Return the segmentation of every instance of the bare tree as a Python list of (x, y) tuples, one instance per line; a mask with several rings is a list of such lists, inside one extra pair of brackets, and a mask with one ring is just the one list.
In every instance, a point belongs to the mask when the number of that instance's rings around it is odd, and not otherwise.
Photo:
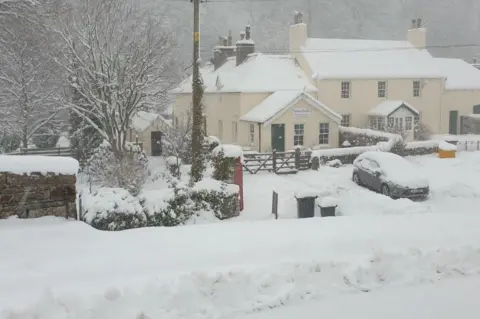
[[(160, 21), (151, 19), (147, 13), (140, 10), (136, 5), (127, 0), (84, 0), (76, 8), (72, 8), (67, 14), (59, 14), (56, 19), (55, 29), (64, 44), (63, 59), (54, 57), (55, 61), (66, 70), (69, 76), (67, 82), (70, 90), (65, 97), (65, 103), (70, 110), (82, 118), (100, 134), (102, 138), (108, 141), (115, 156), (122, 157), (125, 150), (128, 128), (133, 117), (140, 110), (152, 108), (167, 98), (167, 93), (173, 84), (171, 77), (174, 71), (171, 34)], [(73, 91), (79, 98), (71, 99)]]
[(169, 163), (170, 164), (176, 166), (178, 170), (181, 164), (190, 164), (192, 160), (191, 148), (192, 146), (192, 121), (191, 112), (188, 112), (185, 116), (176, 120), (177, 122), (170, 126), (166, 127), (165, 126), (163, 139), (164, 143), (163, 148), (163, 153)]
[(41, 20), (41, 13), (33, 12), (33, 4), (27, 1), (10, 1), (4, 2), (0, 2), (0, 11), (5, 12), (7, 8), (10, 15), (1, 16), (0, 31), (0, 121), (6, 133), (20, 139), (23, 147), (27, 147), (30, 139), (44, 129), (46, 125), (52, 127), (57, 125), (55, 118), (61, 108), (59, 93), (60, 84), (55, 69), (44, 53), (48, 50), (49, 36), (42, 27)]

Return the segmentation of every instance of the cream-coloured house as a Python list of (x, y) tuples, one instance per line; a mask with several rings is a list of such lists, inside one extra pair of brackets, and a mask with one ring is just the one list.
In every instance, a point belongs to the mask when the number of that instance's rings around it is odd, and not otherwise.
[[(295, 57), (301, 67), (312, 80), (318, 89), (318, 99), (342, 115), (342, 125), (364, 127), (369, 126), (369, 114), (384, 102), (401, 100), (419, 112), (421, 122), (425, 124), (435, 133), (444, 133), (457, 134), (461, 133), (461, 118), (471, 116), (475, 105), (480, 105), (480, 70), (463, 60), (434, 58), (427, 50), (426, 37), (427, 30), (422, 25), (421, 19), (415, 19), (407, 33), (407, 41), (394, 41), (335, 39), (322, 39), (308, 38), (307, 26), (302, 19), (302, 13), (297, 13), (293, 24), (290, 28), (290, 54)], [(407, 116), (402, 121), (405, 126)]]
[[(317, 90), (292, 56), (278, 55), (254, 54), (254, 42), (248, 37), (248, 30), (233, 48), (231, 41), (216, 47), (213, 64), (206, 67), (201, 70), (205, 88), (203, 103), (205, 107), (206, 133), (219, 137), (222, 142), (236, 144), (260, 152), (293, 150), (296, 146), (325, 148), (338, 147), (338, 129), (342, 117), (317, 99)], [(174, 90), (176, 97), (173, 114), (174, 123), (180, 123), (191, 109), (191, 77)]]
[[(427, 32), (420, 19), (414, 19), (404, 41), (394, 41), (308, 38), (308, 30), (301, 13), (297, 13), (289, 31), (290, 55), (255, 54), (255, 44), (250, 38), (249, 26), (234, 46), (231, 35), (222, 39), (214, 49), (213, 63), (201, 70), (205, 86), (204, 102), (207, 134), (218, 136), (224, 143), (233, 143), (259, 151), (288, 150), (300, 145), (311, 148), (338, 147), (338, 125), (381, 129), (384, 123), (405, 131), (410, 140), (414, 138), (412, 125), (421, 122), (430, 128), (433, 133), (444, 133), (457, 134), (471, 132), (480, 120), (480, 84), (480, 70), (463, 60), (434, 58), (427, 50), (426, 37)], [(178, 122), (191, 108), (191, 78), (181, 83), (174, 91), (176, 98), (173, 112), (174, 121)]]
[(162, 155), (162, 137), (167, 129), (171, 125), (170, 121), (166, 120), (160, 115), (156, 113), (147, 112), (143, 111), (139, 111), (132, 119), (130, 127), (127, 133), (127, 141), (141, 144), (143, 149), (148, 156), (158, 156)]

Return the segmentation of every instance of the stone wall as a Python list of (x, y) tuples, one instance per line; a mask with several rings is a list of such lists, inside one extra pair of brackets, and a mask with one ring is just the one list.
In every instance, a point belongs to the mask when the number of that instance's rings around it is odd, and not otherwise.
[(50, 173), (46, 174), (34, 173), (22, 175), (4, 172), (0, 172), (0, 218), (7, 218), (10, 216), (17, 215), (22, 218), (32, 218), (46, 216), (56, 216), (70, 218), (77, 218), (76, 205), (76, 176), (72, 175), (58, 175)]

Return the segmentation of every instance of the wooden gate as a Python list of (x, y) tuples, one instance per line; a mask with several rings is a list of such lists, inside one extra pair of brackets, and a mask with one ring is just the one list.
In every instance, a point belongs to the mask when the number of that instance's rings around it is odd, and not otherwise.
[(247, 154), (243, 154), (243, 166), (248, 173), (252, 174), (256, 174), (261, 171), (265, 171), (280, 174), (294, 174), (301, 170), (306, 170), (310, 168), (310, 163), (311, 151), (302, 151), (298, 149), (294, 151), (284, 152), (261, 153)]

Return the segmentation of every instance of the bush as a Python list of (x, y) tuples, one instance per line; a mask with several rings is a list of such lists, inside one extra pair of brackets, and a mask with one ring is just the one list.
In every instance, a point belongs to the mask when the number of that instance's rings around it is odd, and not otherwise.
[(0, 153), (8, 153), (12, 152), (16, 150), (20, 147), (21, 143), (21, 140), (17, 137), (10, 135), (1, 135), (0, 133)]
[(33, 138), (32, 140), (34, 145), (38, 148), (44, 149), (47, 148), (52, 148), (56, 147), (56, 145), (60, 137), (60, 135), (59, 131), (53, 128), (54, 127), (44, 126), (38, 130), (36, 134)]
[(422, 141), (426, 141), (431, 139), (432, 133), (431, 129), (425, 124), (421, 122), (419, 122), (414, 128), (414, 136), (415, 140)]
[(101, 188), (91, 194), (87, 194), (82, 197), (82, 205), (85, 213), (82, 214), (81, 219), (96, 229), (108, 231), (116, 231), (142, 227), (147, 226), (147, 219), (139, 200), (124, 189), (116, 188)]
[(220, 181), (208, 179), (205, 179), (195, 185), (192, 194), (192, 199), (196, 206), (197, 211), (205, 210), (213, 212), (216, 218), (222, 220), (231, 218), (239, 215), (239, 190), (237, 185), (229, 184)]
[(87, 163), (86, 170), (89, 175), (103, 187), (123, 188), (127, 190), (133, 195), (137, 195), (142, 187), (145, 183), (148, 176), (148, 159), (146, 155), (139, 146), (131, 144), (127, 144), (127, 151), (119, 158), (113, 154), (110, 144), (105, 141), (93, 152)]
[(344, 144), (348, 147), (371, 146), (376, 145), (380, 142), (385, 142), (391, 139), (395, 135), (390, 133), (386, 132), (377, 131), (369, 129), (363, 129), (351, 127), (342, 127), (342, 125), (339, 129), (340, 139), (340, 145), (346, 146)]

